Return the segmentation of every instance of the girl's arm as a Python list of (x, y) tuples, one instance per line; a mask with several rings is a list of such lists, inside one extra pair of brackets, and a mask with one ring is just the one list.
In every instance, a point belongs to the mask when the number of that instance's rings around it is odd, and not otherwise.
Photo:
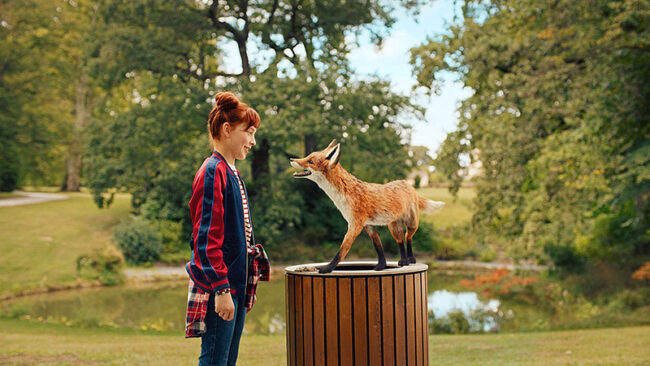
[(229, 287), (227, 276), (228, 271), (223, 259), (222, 247), (224, 239), (224, 220), (223, 195), (225, 190), (226, 176), (225, 163), (212, 160), (206, 165), (204, 175), (195, 181), (194, 190), (195, 194), (202, 194), (201, 199), (195, 206), (193, 216), (197, 218), (194, 224), (199, 226), (196, 237), (195, 252), (195, 262), (199, 264), (210, 284), (213, 291), (222, 290)]

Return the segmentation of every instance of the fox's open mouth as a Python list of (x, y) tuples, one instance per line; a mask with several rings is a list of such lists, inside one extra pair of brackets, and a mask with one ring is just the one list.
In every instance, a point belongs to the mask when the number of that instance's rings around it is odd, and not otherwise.
[(312, 173), (308, 170), (305, 170), (301, 172), (297, 172), (293, 173), (293, 176), (296, 177), (305, 177), (310, 175)]

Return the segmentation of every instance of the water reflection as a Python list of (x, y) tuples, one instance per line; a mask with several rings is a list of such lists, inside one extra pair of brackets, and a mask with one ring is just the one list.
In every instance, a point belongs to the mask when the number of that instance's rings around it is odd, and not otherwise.
[(456, 312), (461, 312), (464, 316), (468, 323), (470, 330), (478, 328), (484, 331), (496, 330), (497, 324), (496, 318), (490, 314), (499, 314), (499, 307), (501, 304), (500, 300), (492, 299), (486, 302), (481, 301), (476, 292), (453, 292), (446, 290), (437, 290), (428, 296), (428, 310), (433, 313), (433, 319), (443, 319)]
[[(0, 303), (0, 312), (12, 316), (24, 316), (73, 325), (88, 326), (108, 326), (183, 332), (187, 293), (187, 284), (183, 281), (153, 284), (129, 285), (52, 293), (21, 298), (8, 303)], [(482, 301), (476, 293), (464, 291), (458, 284), (460, 277), (440, 276), (430, 273), (428, 306), (432, 316), (431, 331), (440, 332), (438, 326), (445, 322), (446, 317), (452, 317), (452, 333), (462, 321), (472, 331), (514, 330), (522, 322), (531, 322), (541, 315), (533, 306), (521, 307), (495, 299)], [(274, 281), (261, 283), (258, 287), (258, 300), (253, 310), (248, 314), (244, 334), (276, 334), (285, 332), (285, 280), (279, 276)], [(511, 310), (505, 310), (504, 306), (517, 312), (517, 319), (513, 318)]]
[[(60, 292), (22, 298), (1, 304), (0, 310), (4, 315), (19, 316), (72, 325), (93, 327), (99, 326), (125, 327), (146, 330), (173, 331), (183, 332), (187, 295), (187, 283), (183, 281), (154, 284), (130, 285)], [(250, 334), (272, 334), (284, 332), (284, 283), (281, 279), (258, 285), (258, 300), (252, 311), (248, 313), (244, 332)]]

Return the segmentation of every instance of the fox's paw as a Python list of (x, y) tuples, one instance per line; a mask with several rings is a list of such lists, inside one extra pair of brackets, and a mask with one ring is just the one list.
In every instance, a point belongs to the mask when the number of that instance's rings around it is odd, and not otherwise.
[(329, 273), (333, 271), (333, 267), (329, 265), (322, 267), (318, 269), (318, 272), (322, 274)]
[(375, 269), (373, 270), (378, 271), (382, 270), (386, 268), (386, 263), (378, 263), (376, 267), (373, 268)]
[(415, 257), (409, 257), (408, 260), (409, 265), (411, 263), (416, 263), (416, 261)]
[(409, 262), (407, 258), (403, 258), (398, 261), (398, 265), (401, 267), (409, 264)]

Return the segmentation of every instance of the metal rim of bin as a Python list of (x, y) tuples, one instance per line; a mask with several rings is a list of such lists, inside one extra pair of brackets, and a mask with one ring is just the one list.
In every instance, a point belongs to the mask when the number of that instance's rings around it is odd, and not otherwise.
[[(286, 273), (296, 275), (307, 276), (328, 277), (381, 276), (403, 274), (419, 273), (428, 270), (428, 265), (421, 263), (414, 263), (407, 266), (400, 267), (397, 262), (391, 261), (387, 261), (387, 267), (379, 272), (373, 269), (377, 262), (369, 261), (346, 261), (338, 264), (336, 268), (332, 272), (323, 274), (317, 272), (317, 268), (327, 265), (330, 262), (313, 263), (290, 266), (285, 268)], [(358, 267), (367, 267), (368, 270), (354, 269)]]

